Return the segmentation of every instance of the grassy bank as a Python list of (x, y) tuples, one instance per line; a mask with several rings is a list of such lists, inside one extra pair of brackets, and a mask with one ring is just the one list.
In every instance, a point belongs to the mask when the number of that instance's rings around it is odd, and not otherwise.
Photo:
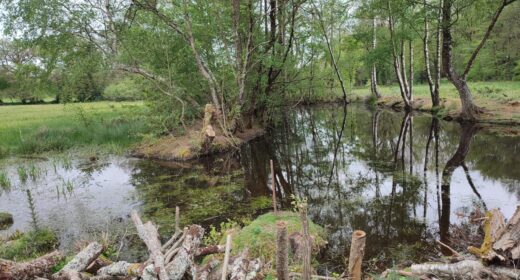
[(11, 154), (33, 154), (50, 151), (62, 151), (73, 148), (90, 148), (98, 150), (120, 151), (141, 139), (140, 134), (144, 128), (144, 121), (140, 116), (140, 111), (143, 107), (141, 102), (97, 102), (93, 103), (55, 104), (8, 106), (0, 106), (0, 156), (5, 156)]
[[(480, 121), (488, 122), (507, 123), (520, 123), (520, 82), (506, 81), (502, 82), (470, 82), (469, 85), (474, 97), (474, 101), (476, 105), (483, 108), (485, 113), (478, 117)], [(461, 106), (457, 91), (451, 83), (444, 81), (441, 85), (441, 98), (442, 108), (439, 108), (438, 114), (442, 116), (455, 116), (459, 114)], [(414, 86), (414, 105), (417, 109), (428, 110), (432, 108), (428, 84), (419, 84)], [(386, 104), (391, 104), (401, 100), (399, 88), (396, 84), (391, 86), (379, 86), (382, 97), (381, 103)], [(370, 90), (367, 86), (366, 88), (355, 88), (352, 92), (352, 98), (357, 99), (365, 99), (371, 96)]]
[[(484, 109), (485, 113), (479, 117), (481, 121), (485, 122), (506, 123), (520, 123), (520, 81), (505, 81), (501, 82), (470, 82), (469, 85), (474, 97), (474, 101), (476, 105)], [(447, 81), (443, 81), (441, 85), (441, 108), (436, 112), (441, 116), (458, 116), (461, 106), (458, 94), (453, 85)], [(341, 100), (342, 94), (340, 88), (324, 89), (324, 90), (305, 93), (300, 92), (288, 95), (289, 99), (295, 102), (308, 103), (332, 102)], [(413, 89), (414, 93), (414, 108), (421, 110), (431, 110), (432, 106), (430, 99), (430, 94), (428, 84), (415, 84)], [(395, 85), (378, 86), (382, 97), (380, 101), (381, 105), (391, 105), (401, 101), (399, 86)], [(353, 102), (366, 100), (371, 97), (370, 87), (355, 87), (348, 91), (348, 97)]]

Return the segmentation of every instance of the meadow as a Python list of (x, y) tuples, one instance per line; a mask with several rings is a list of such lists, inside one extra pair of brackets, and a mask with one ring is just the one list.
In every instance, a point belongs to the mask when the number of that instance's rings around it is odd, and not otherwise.
[(51, 151), (62, 151), (74, 148), (87, 148), (93, 150), (115, 152), (120, 152), (134, 143), (140, 141), (145, 122), (142, 118), (142, 111), (144, 107), (142, 102), (94, 102), (92, 103), (52, 104), (0, 106), (0, 156), (6, 156), (12, 154), (34, 154)]

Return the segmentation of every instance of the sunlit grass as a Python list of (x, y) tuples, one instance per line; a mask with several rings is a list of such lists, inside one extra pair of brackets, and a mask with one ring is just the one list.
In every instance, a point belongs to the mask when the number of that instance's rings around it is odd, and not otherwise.
[(9, 154), (34, 154), (49, 151), (63, 151), (74, 148), (85, 147), (93, 147), (97, 150), (104, 149), (115, 150), (126, 147), (140, 140), (140, 134), (144, 126), (144, 120), (140, 119), (138, 110), (142, 108), (142, 102), (96, 102), (94, 103), (57, 104), (26, 105), (0, 106), (0, 156), (5, 156)]
[[(501, 102), (507, 102), (520, 100), (520, 81), (496, 81), (491, 82), (468, 82), (469, 86), (477, 102), (480, 100), (493, 100)], [(458, 98), (458, 94), (455, 87), (449, 81), (443, 81), (440, 88), (441, 88), (440, 94), (442, 98)], [(382, 96), (400, 96), (399, 85), (391, 85), (389, 86), (378, 86)], [(414, 96), (421, 97), (430, 97), (430, 92), (427, 84), (414, 84)], [(353, 97), (367, 97), (371, 94), (369, 86), (365, 87), (358, 87), (353, 89), (351, 93)]]

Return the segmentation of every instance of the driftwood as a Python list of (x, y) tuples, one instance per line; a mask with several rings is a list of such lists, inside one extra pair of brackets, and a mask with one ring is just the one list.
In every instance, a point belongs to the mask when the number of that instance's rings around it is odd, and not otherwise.
[(33, 279), (39, 276), (43, 276), (47, 275), (56, 264), (65, 257), (58, 251), (53, 252), (45, 255), (34, 260), (22, 263), (18, 263), (11, 261), (0, 259), (0, 279)]
[[(492, 265), (487, 266), (484, 264), (498, 261), (507, 264), (520, 260), (520, 207), (517, 207), (516, 211), (506, 226), (504, 217), (498, 209), (493, 209), (487, 212), (485, 217), (483, 226), (485, 235), (484, 240), (480, 248), (470, 247), (467, 250), (481, 259), (479, 260), (472, 260), (468, 259), (453, 263), (436, 263), (416, 264), (411, 266), (411, 273), (417, 276), (435, 275), (437, 277), (455, 279), (520, 279), (520, 270), (504, 266)], [(443, 246), (448, 246), (439, 242)]]
[[(220, 279), (223, 270), (219, 266), (219, 261), (214, 260), (201, 267), (196, 266), (194, 258), (224, 252), (225, 247), (221, 245), (215, 245), (199, 248), (205, 230), (197, 225), (188, 226), (182, 232), (179, 227), (179, 211), (177, 207), (175, 233), (163, 246), (160, 241), (157, 229), (151, 222), (143, 223), (137, 212), (132, 211), (132, 219), (136, 227), (139, 236), (147, 247), (150, 254), (148, 260), (143, 263), (131, 263), (123, 261), (115, 262), (99, 258), (105, 247), (96, 242), (91, 243), (80, 252), (57, 273), (48, 278), (50, 270), (64, 257), (57, 251), (29, 262), (21, 263), (0, 259), (0, 279), (76, 280), (103, 280), (132, 279), (137, 278), (145, 280), (178, 280), (186, 278), (186, 274), (191, 274), (193, 279)], [(232, 280), (259, 279), (263, 264), (259, 259), (249, 260), (246, 253), (234, 257), (228, 256), (229, 260), (227, 264), (231, 269), (224, 274), (226, 280), (230, 275)], [(217, 278), (211, 277), (216, 273), (220, 276)]]

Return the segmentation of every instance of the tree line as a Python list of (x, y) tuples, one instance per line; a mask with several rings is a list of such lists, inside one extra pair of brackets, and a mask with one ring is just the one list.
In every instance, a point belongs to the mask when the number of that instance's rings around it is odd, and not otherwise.
[(520, 24), (517, 16), (520, 6), (515, 0), (368, 0), (256, 0), (198, 1), (178, 0), (169, 1), (137, 0), (89, 0), (73, 1), (1, 0), (1, 20), (5, 35), (0, 42), (0, 100), (16, 99), (26, 103), (37, 102), (49, 96), (57, 102), (100, 100), (105, 95), (133, 92), (124, 98), (148, 99), (154, 114), (168, 131), (199, 116), (205, 103), (212, 103), (219, 113), (222, 125), (229, 131), (234, 132), (248, 126), (257, 119), (265, 117), (271, 107), (301, 100), (313, 101), (323, 89), (339, 89), (346, 102), (353, 87), (368, 86), (376, 99), (382, 96), (377, 86), (397, 83), (406, 109), (413, 110), (414, 84), (428, 83), (434, 111), (440, 107), (441, 79), (447, 79), (457, 88), (462, 104), (461, 118), (472, 119), (480, 112), (467, 83), (479, 80), (512, 80), (520, 77)]

